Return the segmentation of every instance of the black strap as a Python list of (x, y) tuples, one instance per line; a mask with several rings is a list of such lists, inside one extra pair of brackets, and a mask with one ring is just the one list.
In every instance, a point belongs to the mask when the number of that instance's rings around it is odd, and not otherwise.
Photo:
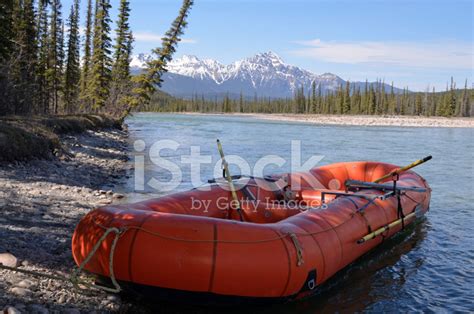
[(405, 225), (404, 220), (405, 216), (403, 212), (403, 209), (401, 203), (401, 199), (400, 192), (398, 192), (397, 195), (397, 200), (398, 206), (397, 210), (398, 214), (398, 218), (401, 218), (402, 226), (402, 231), (405, 227)]
[(405, 227), (404, 219), (405, 217), (403, 210), (401, 203), (401, 191), (397, 189), (397, 182), (399, 179), (399, 174), (395, 174), (392, 179), (393, 179), (393, 193), (396, 195), (397, 199), (397, 216), (400, 220), (401, 218), (402, 227), (402, 231)]

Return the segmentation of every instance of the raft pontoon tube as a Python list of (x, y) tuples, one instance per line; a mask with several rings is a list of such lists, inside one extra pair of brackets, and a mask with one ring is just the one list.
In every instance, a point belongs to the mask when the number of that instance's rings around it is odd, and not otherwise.
[(399, 167), (394, 165), (374, 162), (346, 162), (315, 168), (306, 173), (283, 174), (264, 178), (242, 178), (234, 180), (243, 220), (232, 205), (233, 201), (226, 179), (213, 180), (206, 190), (196, 189), (134, 204), (105, 206), (92, 211), (84, 217), (76, 228), (72, 241), (74, 259), (78, 265), (84, 261), (107, 228), (118, 227), (121, 232), (113, 252), (113, 275), (110, 270), (110, 256), (114, 235), (110, 234), (102, 243), (85, 267), (88, 272), (107, 277), (114, 276), (121, 286), (136, 291), (151, 291), (156, 297), (185, 296), (195, 301), (265, 300), (296, 299), (313, 294), (316, 288), (342, 269), (427, 212), (429, 206), (431, 189), (423, 178), (410, 170), (397, 175), (396, 183), (389, 178), (379, 183), (370, 183)]

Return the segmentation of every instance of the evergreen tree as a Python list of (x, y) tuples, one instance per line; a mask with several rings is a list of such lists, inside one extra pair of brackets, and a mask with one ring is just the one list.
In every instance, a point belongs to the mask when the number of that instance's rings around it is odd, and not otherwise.
[(13, 40), (14, 46), (12, 51), (11, 70), (11, 80), (14, 87), (13, 103), (15, 104), (13, 111), (16, 114), (25, 114), (33, 112), (37, 93), (35, 77), (37, 58), (37, 53), (36, 30), (34, 5), (33, 0), (15, 0), (12, 15), (12, 19)]
[(318, 87), (317, 108), (317, 113), (322, 113), (323, 108), (322, 107), (323, 99), (321, 82)]
[(388, 109), (388, 113), (392, 115), (396, 113), (396, 108), (397, 104), (395, 95), (394, 90), (394, 85), (392, 81), (391, 86), (389, 100)]
[(369, 90), (368, 105), (368, 114), (375, 114), (376, 112), (377, 107), (376, 94), (374, 89), (373, 84), (370, 84)]
[(436, 95), (435, 91), (435, 87), (433, 87), (430, 99), (430, 115), (436, 115), (437, 109)]
[(239, 108), (238, 112), (243, 113), (244, 111), (244, 100), (243, 93), (241, 90), (239, 98), (239, 105), (238, 110)]
[(461, 98), (461, 106), (460, 115), (464, 117), (466, 117), (470, 116), (470, 99), (468, 90), (467, 85), (467, 80), (466, 78), (465, 85)]
[(85, 32), (84, 53), (82, 69), (81, 75), (80, 90), (81, 106), (82, 110), (86, 110), (90, 109), (90, 97), (88, 97), (88, 83), (90, 72), (91, 66), (92, 50), (93, 42), (92, 44), (93, 30), (93, 11), (92, 0), (88, 0), (86, 18)]
[(379, 110), (378, 114), (386, 114), (388, 110), (388, 102), (386, 93), (385, 88), (385, 82), (383, 81), (381, 82), (381, 86), (380, 88), (381, 90), (380, 105), (378, 106)]
[(81, 74), (80, 69), (80, 48), (79, 25), (79, 0), (75, 0), (73, 6), (71, 6), (71, 12), (68, 20), (69, 34), (68, 38), (66, 66), (64, 84), (64, 95), (65, 109), (68, 114), (77, 111), (79, 96), (79, 86)]
[(231, 106), (231, 101), (227, 92), (223, 100), (223, 112), (228, 113), (232, 111)]
[(445, 116), (447, 99), (448, 91), (448, 85), (446, 85), (446, 92), (438, 97), (438, 102), (436, 111), (436, 115), (439, 116)]
[(144, 104), (149, 103), (151, 96), (154, 92), (156, 86), (161, 86), (162, 79), (161, 78), (166, 71), (167, 63), (172, 60), (172, 57), (180, 40), (180, 36), (182, 35), (187, 24), (187, 18), (190, 10), (193, 4), (194, 0), (183, 0), (183, 2), (177, 18), (173, 22), (170, 29), (165, 34), (161, 48), (154, 49), (153, 52), (157, 59), (148, 63), (147, 69), (147, 73), (133, 77), (133, 84), (134, 82), (133, 97), (129, 101), (129, 106), (124, 113), (125, 116), (135, 107)]
[(342, 84), (340, 84), (337, 91), (335, 101), (336, 102), (337, 114), (341, 114), (343, 113), (344, 101), (344, 94)]
[(48, 64), (46, 72), (46, 78), (48, 85), (48, 90), (52, 111), (57, 114), (59, 107), (59, 92), (61, 91), (62, 79), (62, 72), (64, 49), (62, 41), (63, 41), (63, 28), (62, 15), (61, 11), (62, 7), (60, 0), (52, 0), (51, 7), (50, 25), (48, 49)]
[(14, 35), (13, 32), (13, 23), (12, 23), (14, 7), (14, 0), (4, 0), (0, 2), (0, 100), (0, 115), (7, 114), (12, 111), (10, 95), (11, 93), (10, 68), (10, 62), (14, 46), (12, 40)]
[(422, 95), (419, 93), (417, 93), (415, 97), (415, 104), (414, 115), (421, 115), (422, 109)]
[[(12, 0), (2, 0), (0, 3), (0, 65), (4, 65), (9, 58), (11, 54), (13, 46), (12, 43), (13, 34), (12, 23), (12, 17), (14, 1)], [(0, 75), (4, 73), (0, 72)]]
[(93, 52), (91, 62), (91, 71), (88, 79), (89, 81), (87, 95), (90, 99), (92, 103), (92, 110), (97, 112), (104, 107), (109, 96), (110, 89), (111, 71), (112, 60), (110, 56), (111, 52), (110, 25), (111, 19), (110, 21), (109, 13), (111, 6), (109, 0), (98, 0), (95, 17), (94, 33), (93, 40)]
[(454, 115), (455, 114), (456, 106), (456, 101), (455, 84), (452, 77), (451, 78), (451, 84), (449, 93), (448, 93), (444, 111), (444, 115), (448, 117), (450, 117)]
[(346, 81), (345, 93), (344, 93), (342, 109), (342, 114), (346, 114), (350, 112), (351, 108), (350, 91), (350, 82), (348, 81)]
[[(131, 89), (130, 60), (132, 52), (133, 36), (128, 22), (130, 14), (129, 0), (120, 0), (119, 17), (117, 22), (115, 51), (114, 52), (114, 62), (112, 70), (111, 104), (114, 106), (118, 106), (123, 105), (123, 101), (129, 97)], [(120, 113), (124, 109), (119, 109)]]
[(359, 85), (356, 89), (354, 86), (355, 91), (353, 94), (353, 100), (351, 103), (351, 112), (353, 112), (355, 114), (359, 114), (361, 109), (361, 94), (360, 87)]
[(316, 83), (317, 82), (313, 81), (311, 87), (312, 85), (311, 91), (312, 89), (311, 106), (311, 113), (313, 113), (313, 114), (317, 112), (317, 105), (316, 88)]
[(368, 80), (365, 81), (364, 92), (362, 96), (362, 107), (360, 112), (366, 114), (370, 113), (369, 112), (369, 93), (368, 84)]
[(38, 84), (38, 104), (39, 112), (46, 114), (49, 109), (49, 95), (47, 71), (48, 69), (49, 44), (48, 17), (48, 2), (46, 1), (40, 0), (38, 10), (37, 32), (38, 48), (37, 80)]

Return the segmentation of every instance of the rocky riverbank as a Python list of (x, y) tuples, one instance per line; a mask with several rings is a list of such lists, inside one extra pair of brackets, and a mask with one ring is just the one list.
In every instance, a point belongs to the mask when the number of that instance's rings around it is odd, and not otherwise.
[(334, 115), (312, 114), (274, 114), (252, 113), (197, 113), (191, 112), (185, 113), (179, 112), (179, 114), (200, 115), (229, 115), (276, 121), (295, 122), (299, 122), (322, 125), (360, 126), (383, 126), (406, 127), (436, 127), (459, 128), (474, 128), (474, 118), (452, 117), (453, 118), (439, 117), (411, 116), (404, 116), (386, 115), (382, 116), (362, 115)]
[[(63, 275), (68, 274), (75, 266), (71, 253), (71, 237), (78, 220), (95, 207), (116, 201), (124, 196), (114, 192), (113, 186), (123, 180), (127, 173), (127, 132), (116, 129), (105, 130), (88, 130), (76, 135), (59, 135), (62, 151), (60, 155), (49, 160), (33, 160), (23, 163), (0, 163), (0, 262), (21, 269), (49, 274), (58, 273)], [(86, 296), (75, 292), (70, 284), (54, 280), (34, 277), (15, 272), (0, 270), (0, 309), (8, 313), (34, 313), (65, 312), (72, 313), (101, 311), (123, 311), (126, 306), (117, 295), (101, 293)]]
[(307, 115), (299, 114), (250, 114), (250, 116), (261, 119), (278, 121), (301, 122), (324, 125), (344, 125), (367, 126), (388, 126), (411, 127), (439, 127), (462, 128), (474, 128), (474, 118), (463, 118), (455, 117), (451, 118), (439, 117), (409, 116), (378, 116), (356, 115), (321, 115), (311, 114)]

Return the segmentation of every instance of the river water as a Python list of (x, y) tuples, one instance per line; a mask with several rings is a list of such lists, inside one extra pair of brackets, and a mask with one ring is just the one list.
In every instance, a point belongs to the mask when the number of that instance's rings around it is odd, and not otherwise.
[[(303, 163), (314, 155), (323, 157), (319, 165), (343, 161), (372, 160), (404, 165), (428, 155), (434, 156), (431, 161), (416, 168), (417, 172), (427, 180), (432, 188), (431, 208), (426, 217), (414, 227), (363, 257), (328, 283), (320, 295), (307, 300), (286, 304), (261, 307), (226, 309), (226, 312), (290, 313), (341, 312), (365, 311), (370, 312), (392, 312), (421, 311), (435, 312), (474, 311), (474, 199), (473, 186), (474, 129), (340, 126), (325, 126), (300, 123), (262, 120), (247, 117), (211, 115), (186, 115), (139, 113), (127, 119), (130, 133), (131, 163), (135, 162), (145, 155), (144, 187), (137, 185), (133, 172), (123, 188), (127, 195), (126, 202), (132, 202), (192, 188), (190, 165), (181, 157), (190, 156), (190, 146), (199, 146), (201, 155), (211, 155), (213, 163), (201, 165), (202, 180), (213, 177), (214, 163), (219, 159), (215, 142), (218, 137), (223, 144), (226, 155), (238, 155), (248, 162), (250, 169), (262, 156), (277, 155), (289, 161), (292, 141), (300, 141)], [(155, 165), (149, 158), (151, 144), (164, 140), (171, 140), (177, 143), (177, 149), (163, 149), (159, 155), (180, 166), (183, 181), (171, 191), (166, 191), (166, 182), (162, 184), (159, 191), (147, 184), (152, 179), (165, 182), (175, 175), (176, 169), (169, 171)], [(188, 312), (221, 312), (222, 309), (199, 308), (173, 304), (145, 304), (138, 302), (133, 305), (137, 311), (156, 312), (158, 308), (167, 313)], [(271, 165), (265, 168), (264, 173), (291, 171), (290, 162), (286, 162), (283, 166)], [(136, 140), (145, 141), (145, 147), (139, 142), (134, 146)], [(234, 173), (239, 173), (239, 168), (233, 167)], [(158, 153), (152, 152), (152, 157)]]

